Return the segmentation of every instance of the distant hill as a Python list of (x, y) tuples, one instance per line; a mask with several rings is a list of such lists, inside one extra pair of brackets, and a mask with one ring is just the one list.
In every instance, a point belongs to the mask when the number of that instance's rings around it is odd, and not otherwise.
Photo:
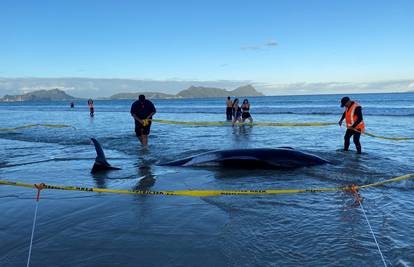
[(265, 96), (259, 92), (251, 85), (245, 85), (247, 86), (242, 86), (235, 89), (236, 90), (228, 91), (223, 89), (217, 88), (200, 87), (192, 86), (189, 88), (178, 93), (177, 96), (184, 98), (202, 98), (217, 97), (238, 96), (236, 97), (245, 96)]
[[(189, 98), (199, 98), (222, 97), (233, 96), (237, 97), (244, 96), (263, 96), (263, 94), (259, 92), (251, 85), (245, 85), (247, 86), (242, 86), (230, 91), (218, 88), (202, 87), (190, 86), (188, 89), (180, 91), (177, 95), (155, 92), (129, 93), (119, 93), (111, 96), (109, 99), (113, 100), (128, 99), (137, 99), (140, 94), (144, 94), (149, 99), (166, 99)], [(67, 94), (62, 90), (56, 89), (50, 90), (39, 90), (20, 95), (6, 95), (2, 98), (0, 98), (0, 102), (32, 101), (69, 101), (78, 99)], [(105, 100), (109, 98), (101, 98)]]
[(129, 99), (138, 99), (138, 97), (140, 94), (144, 94), (148, 99), (168, 99), (177, 98), (177, 96), (175, 95), (162, 93), (154, 92), (143, 92), (141, 93), (119, 93), (111, 96), (110, 99), (114, 100)]
[(166, 99), (189, 98), (200, 98), (221, 97), (234, 96), (238, 97), (243, 96), (265, 96), (259, 92), (251, 85), (245, 85), (247, 86), (242, 86), (230, 91), (224, 89), (211, 87), (203, 87), (191, 86), (187, 89), (181, 91), (176, 95), (154, 92), (130, 93), (119, 93), (111, 96), (110, 99), (138, 99), (139, 94), (143, 94), (149, 99)]
[(58, 89), (54, 89), (50, 90), (40, 90), (31, 92), (21, 95), (6, 95), (2, 98), (0, 98), (0, 102), (6, 102), (27, 101), (62, 101), (75, 100), (76, 98), (67, 94), (63, 91)]

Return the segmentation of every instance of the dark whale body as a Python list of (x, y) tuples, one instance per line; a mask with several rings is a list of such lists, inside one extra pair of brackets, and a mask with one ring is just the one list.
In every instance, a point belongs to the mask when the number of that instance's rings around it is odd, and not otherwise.
[(203, 153), (198, 155), (161, 164), (163, 166), (216, 166), (236, 168), (259, 168), (282, 169), (305, 167), (324, 164), (330, 162), (315, 155), (303, 152), (290, 148), (278, 148), (274, 149), (262, 148), (256, 148), (252, 149), (244, 149), (222, 150)]

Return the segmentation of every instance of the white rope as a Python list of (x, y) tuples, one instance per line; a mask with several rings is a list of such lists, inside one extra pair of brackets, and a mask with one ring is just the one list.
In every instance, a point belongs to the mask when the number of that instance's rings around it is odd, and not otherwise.
[(387, 267), (386, 261), (385, 260), (378, 243), (375, 235), (372, 228), (362, 204), (361, 201), (358, 200), (359, 204), (360, 204), (361, 210), (362, 210), (366, 220), (369, 227), (374, 240), (379, 252), (381, 256), (381, 258), (385, 267)]
[(39, 203), (38, 199), (36, 202), (36, 206), (35, 211), (33, 223), (31, 237), (29, 249), (29, 251), (27, 263), (27, 267), (29, 267), (30, 263), (30, 262), (32, 247), (34, 233), (36, 221), (38, 208)]

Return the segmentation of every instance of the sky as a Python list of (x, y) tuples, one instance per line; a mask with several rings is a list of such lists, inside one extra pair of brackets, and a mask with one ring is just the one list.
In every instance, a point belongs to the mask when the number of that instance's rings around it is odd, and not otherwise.
[[(250, 81), (275, 94), (282, 88), (290, 87), (294, 94), (296, 85), (348, 83), (361, 84), (396, 81), (414, 80), (414, 1), (313, 0), (199, 1), (158, 1), (115, 1), (103, 0), (37, 1), (1, 0), (0, 5), (0, 78), (50, 78), (69, 77), (134, 79), (138, 80), (211, 82), (216, 81)], [(337, 87), (331, 85), (333, 94)]]

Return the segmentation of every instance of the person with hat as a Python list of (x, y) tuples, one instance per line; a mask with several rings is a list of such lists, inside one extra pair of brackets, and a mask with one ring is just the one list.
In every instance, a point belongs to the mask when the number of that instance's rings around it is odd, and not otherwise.
[(341, 100), (341, 107), (345, 107), (345, 111), (342, 116), (338, 123), (341, 127), (344, 119), (346, 120), (346, 124), (347, 130), (344, 137), (344, 151), (348, 151), (350, 144), (350, 139), (353, 135), (353, 141), (356, 147), (358, 155), (362, 153), (362, 147), (361, 149), (360, 139), (361, 133), (365, 133), (365, 125), (363, 119), (361, 106), (356, 102), (351, 100), (349, 97), (343, 97)]
[(147, 147), (148, 143), (148, 136), (150, 132), (151, 122), (152, 117), (156, 112), (155, 107), (151, 101), (146, 99), (144, 95), (139, 95), (138, 100), (133, 103), (131, 107), (130, 113), (134, 119), (135, 125), (135, 131), (136, 135), (144, 147)]

